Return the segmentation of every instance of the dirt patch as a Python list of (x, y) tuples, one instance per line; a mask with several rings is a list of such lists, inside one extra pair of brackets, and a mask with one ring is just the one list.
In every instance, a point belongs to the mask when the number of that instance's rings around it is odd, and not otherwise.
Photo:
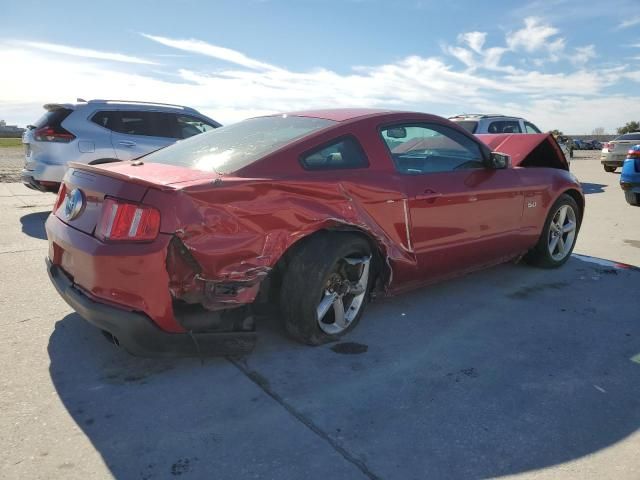
[(24, 149), (21, 145), (20, 147), (14, 147), (0, 148), (0, 183), (20, 182), (20, 172), (24, 165)]

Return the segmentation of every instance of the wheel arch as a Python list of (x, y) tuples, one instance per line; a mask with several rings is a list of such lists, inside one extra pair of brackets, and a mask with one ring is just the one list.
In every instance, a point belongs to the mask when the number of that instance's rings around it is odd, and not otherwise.
[(374, 235), (359, 226), (338, 222), (322, 227), (300, 238), (294, 242), (284, 251), (272, 269), (267, 279), (262, 283), (260, 292), (258, 296), (258, 302), (274, 300), (273, 295), (280, 290), (283, 275), (287, 268), (288, 264), (302, 246), (313, 239), (323, 235), (355, 234), (366, 240), (370, 245), (374, 261), (374, 284), (372, 292), (382, 292), (390, 282), (392, 277), (392, 271), (383, 245), (376, 239)]
[(570, 188), (572, 189), (565, 190), (560, 196), (564, 194), (568, 195), (574, 199), (580, 210), (579, 212), (580, 222), (581, 223), (583, 218), (585, 205), (585, 200), (583, 195), (576, 189)]

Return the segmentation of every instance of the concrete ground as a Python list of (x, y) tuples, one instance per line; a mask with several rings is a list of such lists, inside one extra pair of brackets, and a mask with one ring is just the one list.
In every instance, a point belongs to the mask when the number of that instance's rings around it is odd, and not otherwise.
[[(472, 479), (494, 477), (526, 479), (638, 479), (640, 470), (640, 271), (613, 268), (576, 255), (560, 270), (549, 271), (509, 264), (371, 305), (361, 324), (343, 343), (313, 348), (301, 346), (285, 338), (275, 320), (259, 327), (260, 339), (254, 354), (238, 359), (153, 360), (134, 358), (113, 346), (65, 305), (48, 282), (43, 260), (47, 250), (43, 224), (54, 196), (29, 191), (16, 184), (0, 184), (0, 322), (4, 331), (0, 341), (0, 479), (158, 479), (178, 477), (200, 479)], [(628, 206), (617, 184), (619, 175), (604, 173), (596, 160), (575, 160), (571, 168), (585, 184), (588, 210), (575, 252), (640, 266), (640, 209)]]

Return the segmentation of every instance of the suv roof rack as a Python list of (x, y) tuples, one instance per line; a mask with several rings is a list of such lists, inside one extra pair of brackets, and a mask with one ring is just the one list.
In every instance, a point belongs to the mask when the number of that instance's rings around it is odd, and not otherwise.
[(470, 113), (463, 113), (450, 118), (472, 117), (481, 118), (505, 117), (512, 117), (508, 115), (498, 114), (490, 114)]
[(109, 99), (93, 99), (86, 102), (90, 104), (103, 103), (115, 103), (137, 105), (165, 106), (166, 107), (177, 108), (192, 112), (197, 112), (196, 110), (190, 107), (174, 104), (156, 102), (138, 101), (127, 100)]

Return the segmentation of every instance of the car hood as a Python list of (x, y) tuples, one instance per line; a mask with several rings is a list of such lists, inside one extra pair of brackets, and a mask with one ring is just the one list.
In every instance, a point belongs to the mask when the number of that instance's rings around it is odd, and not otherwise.
[(548, 167), (568, 170), (569, 166), (563, 152), (552, 134), (480, 134), (475, 136), (484, 143), (494, 152), (504, 153), (510, 155), (513, 166), (530, 167)]

